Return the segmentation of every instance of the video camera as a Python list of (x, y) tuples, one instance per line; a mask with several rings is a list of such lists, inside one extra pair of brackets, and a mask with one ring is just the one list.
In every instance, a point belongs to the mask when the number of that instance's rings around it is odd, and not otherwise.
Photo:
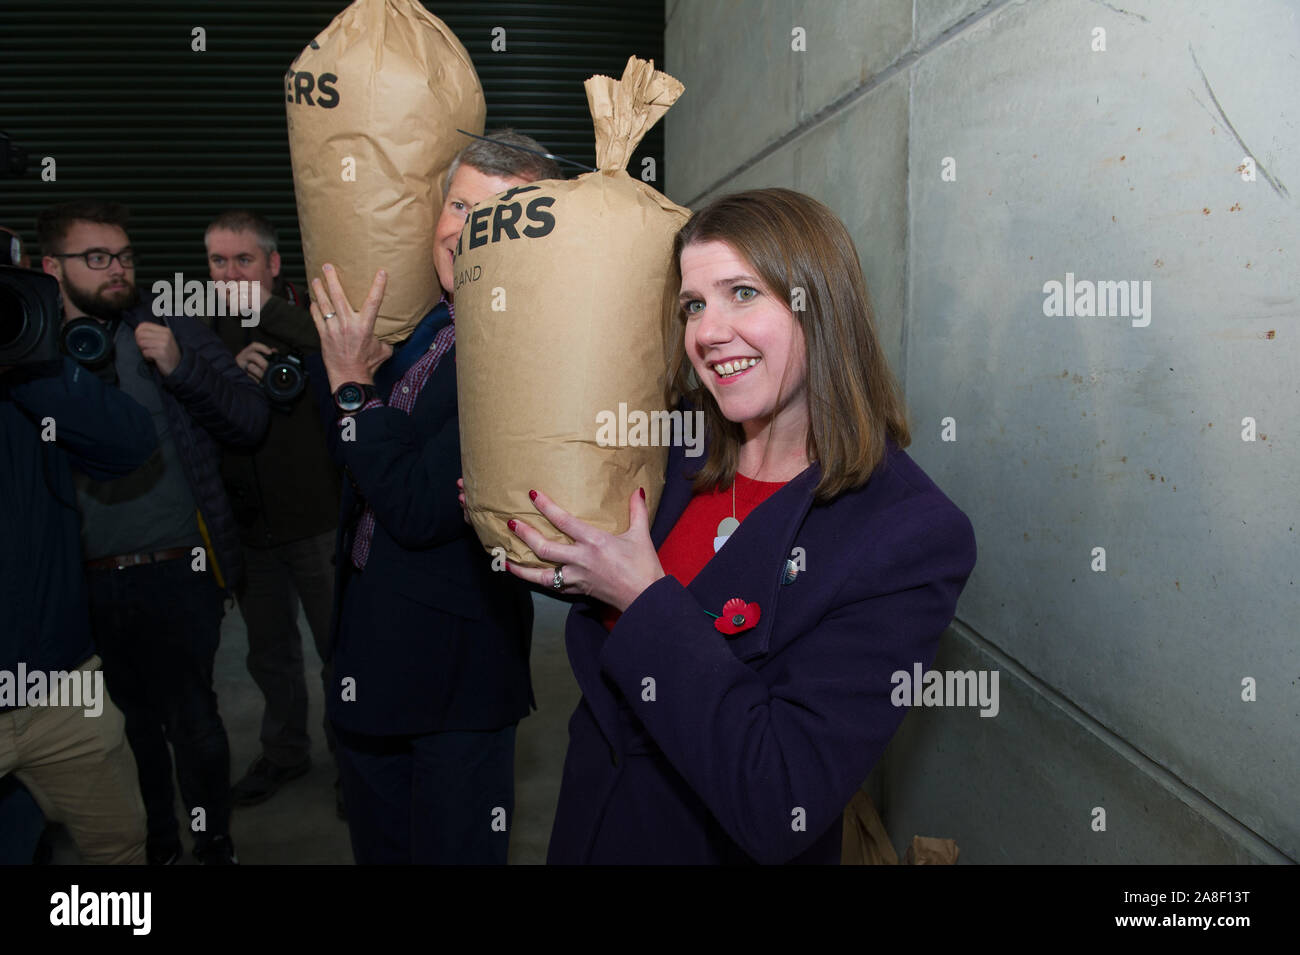
[(64, 324), (62, 320), (62, 299), (57, 280), (47, 274), (17, 267), (0, 266), (0, 367), (26, 365), (55, 361), (64, 353), (108, 382), (115, 377), (114, 367), (116, 320), (106, 325), (92, 318), (78, 318)]
[(0, 265), (0, 366), (22, 365), (58, 360), (60, 356), (60, 329), (62, 322), (62, 304), (58, 281), (51, 276), (27, 269)]

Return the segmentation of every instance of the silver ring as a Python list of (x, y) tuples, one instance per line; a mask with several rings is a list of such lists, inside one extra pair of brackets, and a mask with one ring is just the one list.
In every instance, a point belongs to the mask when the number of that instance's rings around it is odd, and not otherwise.
[(552, 588), (558, 591), (562, 590), (564, 586), (562, 566), (558, 566), (553, 573)]
[(328, 313), (324, 313), (323, 318), (327, 320), (332, 318), (336, 316), (336, 312), (330, 312)]

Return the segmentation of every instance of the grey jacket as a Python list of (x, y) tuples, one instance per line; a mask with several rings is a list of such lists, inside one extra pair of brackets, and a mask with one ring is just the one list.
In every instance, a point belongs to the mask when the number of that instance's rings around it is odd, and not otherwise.
[[(209, 564), (219, 585), (231, 591), (242, 578), (243, 568), (239, 534), (220, 474), (222, 444), (247, 449), (259, 443), (268, 426), (269, 406), (261, 387), (235, 365), (233, 356), (217, 336), (196, 317), (171, 316), (166, 319), (180, 348), (181, 362), (171, 374), (163, 377), (155, 367), (152, 374), (160, 389), (170, 429), (199, 512), (201, 529), (207, 545)], [(147, 298), (122, 316), (133, 331), (143, 321), (164, 323), (152, 313), (152, 302)]]

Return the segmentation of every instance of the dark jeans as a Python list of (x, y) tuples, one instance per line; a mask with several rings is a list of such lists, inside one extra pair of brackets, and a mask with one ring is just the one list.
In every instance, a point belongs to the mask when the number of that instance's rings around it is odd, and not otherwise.
[(177, 840), (170, 743), (175, 755), (176, 773), (191, 830), (197, 823), (193, 809), (203, 808), (206, 828), (193, 833), (197, 848), (213, 837), (229, 833), (230, 799), (230, 753), (213, 686), (213, 670), (225, 600), (209, 572), (194, 572), (187, 558), (115, 570), (91, 570), (87, 573), (93, 629), (108, 691), (125, 716), (127, 737), (134, 753), (148, 821), (149, 845), (163, 846)]
[(356, 864), (506, 864), (510, 824), (513, 820), (513, 768), (516, 725), (493, 731), (451, 731), (412, 736), (374, 737), (336, 729), (338, 762)]
[[(263, 754), (271, 763), (283, 768), (298, 765), (310, 756), (310, 740), (307, 728), (308, 702), (301, 634), (297, 624), (300, 600), (322, 665), (321, 675), (324, 687), (329, 688), (329, 647), (334, 575), (332, 559), (336, 536), (333, 530), (321, 535), (270, 548), (244, 547), (245, 579), (239, 591), (239, 605), (248, 633), (247, 669), (262, 692), (265, 703), (260, 736)], [(323, 728), (329, 749), (334, 750), (332, 725), (326, 717)]]

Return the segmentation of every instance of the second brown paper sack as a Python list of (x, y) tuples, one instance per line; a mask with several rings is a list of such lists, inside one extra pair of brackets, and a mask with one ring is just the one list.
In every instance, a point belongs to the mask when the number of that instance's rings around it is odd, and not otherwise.
[(522, 566), (546, 567), (505, 525), (513, 517), (527, 522), (551, 539), (568, 542), (530, 503), (529, 489), (540, 489), (573, 515), (617, 535), (627, 531), (629, 496), (644, 487), (652, 519), (661, 494), (667, 451), (663, 438), (682, 439), (680, 412), (675, 425), (664, 409), (663, 385), (666, 366), (662, 326), (663, 298), (673, 239), (691, 214), (624, 170), (638, 142), (684, 90), (681, 83), (632, 56), (620, 81), (598, 75), (585, 83), (595, 129), (598, 170), (569, 181), (548, 180), (519, 187), (475, 207), (462, 233), (455, 263), (456, 350), (462, 459), (467, 513), (485, 549)]

